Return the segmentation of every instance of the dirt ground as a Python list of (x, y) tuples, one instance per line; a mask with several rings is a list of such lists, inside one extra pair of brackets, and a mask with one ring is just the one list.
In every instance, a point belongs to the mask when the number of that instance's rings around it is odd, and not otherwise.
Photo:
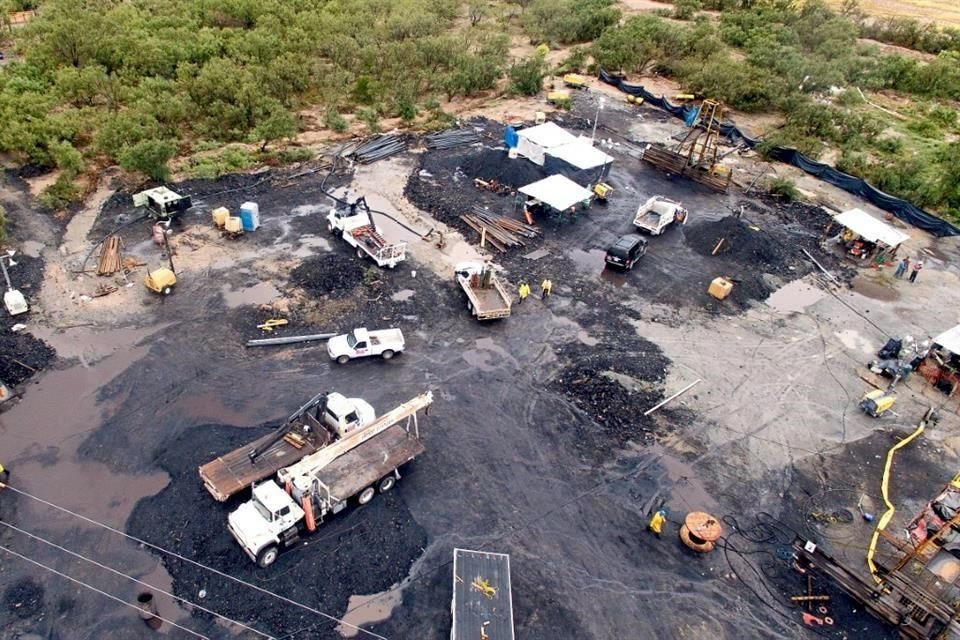
[[(879, 503), (879, 473), (885, 451), (931, 403), (941, 405), (941, 420), (894, 466), (899, 525), (955, 473), (960, 434), (958, 407), (913, 377), (901, 388), (895, 416), (871, 420), (856, 407), (866, 387), (857, 372), (890, 335), (932, 336), (957, 323), (957, 244), (912, 230), (907, 252), (924, 256), (926, 267), (915, 285), (893, 279), (889, 269), (858, 269), (821, 244), (827, 214), (814, 205), (784, 205), (734, 189), (721, 195), (641, 165), (632, 154), (643, 142), (675, 131), (656, 111), (617, 104), (604, 109), (601, 132), (615, 161), (607, 179), (616, 190), (611, 202), (569, 219), (538, 219), (543, 236), (492, 258), (511, 292), (520, 280), (553, 279), (554, 294), (542, 302), (536, 294), (501, 322), (477, 324), (452, 278), (454, 263), (485, 256), (458, 216), (474, 205), (518, 217), (513, 198), (475, 189), (475, 177), (519, 185), (547, 174), (524, 159), (507, 160), (498, 123), (478, 118), (483, 145), (436, 152), (417, 150), (337, 176), (303, 167), (173, 185), (193, 197), (194, 208), (172, 234), (179, 284), (170, 297), (156, 298), (141, 286), (145, 270), (165, 263), (144, 222), (120, 229), (127, 253), (148, 264), (117, 280), (80, 272), (95, 239), (135, 218), (128, 193), (102, 192), (65, 226), (37, 211), (25, 182), (7, 180), (2, 199), (13, 220), (13, 247), (28, 247), (38, 261), (20, 275), (44, 274), (28, 292), (33, 308), (22, 335), (57, 352), (0, 413), (0, 451), (15, 487), (389, 638), (434, 638), (449, 635), (452, 549), (462, 547), (510, 553), (516, 633), (524, 638), (812, 638), (788, 598), (806, 589), (784, 554), (795, 534), (812, 537), (859, 568), (870, 527), (854, 514), (860, 493)], [(394, 493), (338, 515), (266, 571), (254, 567), (223, 526), (235, 503), (216, 504), (203, 489), (196, 466), (260, 435), (320, 390), (364, 397), (381, 413), (430, 388), (436, 404), (420, 425), (428, 452), (407, 467)], [(337, 625), (8, 491), (0, 493), (1, 519), (154, 585), (161, 615), (208, 637), (254, 637), (159, 593), (160, 588), (280, 638), (340, 638)], [(16, 558), (6, 556), (0, 564), (0, 625), (15, 637), (146, 637), (137, 613)], [(291, 320), (278, 335), (396, 326), (406, 334), (407, 351), (394, 360), (330, 364), (322, 345), (245, 349), (245, 340), (268, 335), (255, 325), (275, 315)], [(374, 268), (326, 230), (327, 190), (366, 196), (387, 239), (407, 242), (410, 259), (393, 271)], [(626, 275), (603, 269), (604, 250), (630, 227), (637, 205), (655, 193), (679, 200), (692, 212), (688, 223), (651, 240), (647, 255)], [(142, 587), (2, 526), (0, 544), (132, 603)], [(707, 510), (723, 520), (726, 537), (718, 552), (698, 557), (679, 543), (676, 524), (691, 510)], [(824, 583), (834, 598), (827, 637), (895, 637)], [(264, 226), (233, 241), (213, 230), (210, 210), (257, 201)], [(586, 132), (594, 103), (584, 95), (563, 125)], [(661, 540), (646, 530), (650, 509), (663, 504), (671, 516)], [(733, 295), (721, 303), (705, 293), (719, 274), (736, 278)], [(699, 379), (689, 391), (648, 417), (643, 412)], [(406, 229), (443, 231), (443, 249)], [(110, 296), (89, 297), (103, 279), (118, 284)], [(598, 176), (565, 168), (570, 178), (587, 185)], [(839, 282), (821, 274), (800, 249), (808, 250)], [(843, 515), (827, 524), (817, 519), (823, 512)], [(165, 636), (188, 637), (164, 624)]]

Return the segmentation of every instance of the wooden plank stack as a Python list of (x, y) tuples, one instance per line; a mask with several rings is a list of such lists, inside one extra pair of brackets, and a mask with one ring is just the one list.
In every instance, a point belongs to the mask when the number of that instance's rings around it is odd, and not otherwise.
[(488, 243), (500, 252), (504, 252), (509, 248), (527, 246), (522, 238), (533, 238), (539, 236), (541, 232), (539, 228), (514, 219), (492, 213), (479, 207), (474, 207), (470, 214), (464, 214), (460, 216), (461, 220), (481, 236), (485, 238)]
[(97, 273), (99, 275), (112, 275), (123, 268), (121, 253), (122, 242), (120, 237), (116, 235), (110, 235), (103, 242), (99, 258)]

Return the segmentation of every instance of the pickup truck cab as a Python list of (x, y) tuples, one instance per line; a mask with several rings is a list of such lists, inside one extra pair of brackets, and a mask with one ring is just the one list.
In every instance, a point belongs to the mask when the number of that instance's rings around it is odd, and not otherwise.
[(646, 253), (647, 243), (642, 237), (634, 234), (628, 234), (620, 237), (608, 248), (605, 258), (605, 262), (608, 266), (621, 269), (626, 271), (632, 269), (636, 262)]
[(379, 355), (387, 361), (405, 349), (405, 342), (401, 329), (391, 329), (375, 331), (369, 331), (364, 328), (357, 328), (349, 333), (336, 336), (328, 340), (327, 345), (328, 353), (331, 359), (343, 364), (354, 358)]

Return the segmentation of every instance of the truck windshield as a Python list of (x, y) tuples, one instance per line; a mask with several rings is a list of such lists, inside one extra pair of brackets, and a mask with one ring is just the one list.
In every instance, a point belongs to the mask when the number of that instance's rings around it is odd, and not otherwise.
[(347, 336), (347, 343), (350, 348), (354, 348), (358, 341), (354, 333), (350, 332)]
[(270, 511), (258, 500), (255, 497), (252, 501), (254, 506), (258, 512), (266, 521), (271, 522), (272, 520), (272, 515)]

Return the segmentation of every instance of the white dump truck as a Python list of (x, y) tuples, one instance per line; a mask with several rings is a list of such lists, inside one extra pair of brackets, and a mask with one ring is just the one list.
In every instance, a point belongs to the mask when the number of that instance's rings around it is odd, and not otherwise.
[(376, 416), (373, 406), (359, 398), (348, 398), (339, 393), (318, 394), (292, 414), (283, 425), (258, 439), (214, 459), (199, 468), (199, 474), (207, 489), (216, 500), (224, 501), (255, 483), (271, 476), (280, 469), (286, 467), (373, 422)]
[(383, 330), (369, 331), (365, 328), (356, 328), (349, 333), (332, 337), (327, 342), (327, 348), (330, 358), (342, 364), (354, 358), (378, 355), (387, 361), (405, 349), (405, 341), (401, 330), (394, 328)]
[(509, 317), (511, 313), (511, 299), (499, 281), (494, 271), (490, 266), (477, 262), (466, 262), (458, 264), (455, 268), (455, 278), (457, 282), (467, 295), (467, 308), (479, 320), (489, 320)]
[(341, 204), (332, 208), (327, 217), (328, 227), (331, 232), (342, 236), (345, 241), (356, 249), (358, 258), (370, 257), (379, 267), (393, 268), (405, 259), (407, 243), (389, 243), (383, 238), (375, 224), (363, 197), (351, 204)]
[(648, 232), (652, 235), (660, 235), (671, 224), (675, 222), (683, 224), (687, 221), (688, 212), (681, 204), (656, 194), (639, 207), (635, 216), (633, 223), (638, 229)]
[(364, 427), (293, 465), (279, 470), (276, 478), (254, 486), (251, 499), (228, 515), (228, 529), (249, 557), (261, 567), (267, 567), (275, 561), (280, 551), (294, 545), (301, 535), (315, 531), (327, 516), (338, 513), (347, 507), (353, 497), (361, 505), (371, 501), (378, 491), (384, 493), (391, 490), (400, 478), (399, 468), (425, 451), (419, 435), (417, 412), (430, 406), (433, 398), (430, 391), (403, 404)]

